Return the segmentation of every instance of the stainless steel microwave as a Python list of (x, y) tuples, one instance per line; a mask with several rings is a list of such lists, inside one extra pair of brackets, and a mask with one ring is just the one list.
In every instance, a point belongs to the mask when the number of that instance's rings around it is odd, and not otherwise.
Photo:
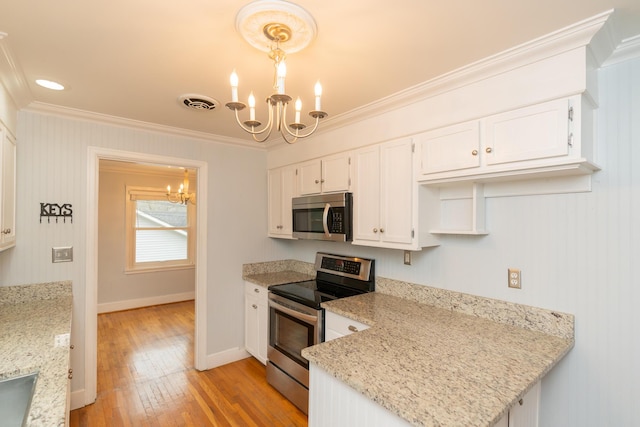
[(292, 198), (293, 237), (300, 239), (324, 240), (345, 242), (352, 240), (352, 223), (353, 217), (352, 212), (353, 208), (352, 193), (348, 192), (336, 193)]

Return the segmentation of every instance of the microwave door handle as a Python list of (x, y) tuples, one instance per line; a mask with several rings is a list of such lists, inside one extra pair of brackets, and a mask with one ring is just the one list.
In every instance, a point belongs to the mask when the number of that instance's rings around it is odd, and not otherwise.
[(323, 222), (322, 222), (325, 235), (331, 238), (331, 234), (329, 233), (328, 222), (328, 215), (331, 208), (331, 205), (328, 203), (326, 203), (324, 208), (323, 215)]

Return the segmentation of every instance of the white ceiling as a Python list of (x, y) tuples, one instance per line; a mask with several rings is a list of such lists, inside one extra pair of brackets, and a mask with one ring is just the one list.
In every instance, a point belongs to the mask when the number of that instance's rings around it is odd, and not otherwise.
[[(0, 0), (0, 31), (8, 34), (2, 41), (12, 55), (13, 66), (24, 78), (22, 103), (47, 104), (244, 140), (248, 137), (236, 125), (232, 112), (223, 106), (230, 100), (229, 75), (234, 68), (240, 76), (240, 99), (245, 99), (251, 89), (259, 100), (269, 95), (272, 82), (272, 63), (264, 53), (248, 45), (235, 30), (235, 15), (250, 0), (185, 0), (172, 2), (152, 0), (121, 1), (31, 0)], [(616, 12), (616, 40), (622, 40), (640, 34), (640, 1), (636, 0), (393, 0), (299, 0), (295, 2), (309, 11), (317, 21), (318, 35), (308, 48), (288, 57), (287, 94), (303, 98), (303, 110), (307, 111), (312, 102), (314, 84), (319, 78), (324, 88), (322, 108), (333, 118), (468, 64), (614, 8)], [(201, 94), (218, 100), (221, 106), (213, 111), (194, 111), (179, 105), (178, 97), (184, 94)], [(70, 88), (62, 92), (46, 90), (34, 84), (36, 78), (53, 79)], [(259, 103), (258, 120), (266, 113)]]

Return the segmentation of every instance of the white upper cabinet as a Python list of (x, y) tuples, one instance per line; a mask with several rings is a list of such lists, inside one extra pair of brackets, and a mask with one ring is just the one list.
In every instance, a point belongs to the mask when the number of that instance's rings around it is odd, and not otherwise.
[(306, 195), (347, 191), (350, 189), (350, 153), (342, 153), (318, 159), (302, 163), (298, 166), (298, 182), (300, 195)]
[(465, 123), (452, 125), (426, 132), (416, 136), (420, 161), (417, 180), (427, 183), (445, 183), (468, 180), (480, 181), (507, 180), (526, 177), (542, 177), (587, 174), (599, 169), (592, 162), (592, 152), (593, 112), (591, 106), (580, 95), (553, 100), (493, 115)]
[(484, 121), (485, 130), (484, 135), (485, 158), (487, 165), (496, 165), (563, 156), (568, 156), (570, 147), (569, 130), (571, 125), (569, 101), (565, 98), (516, 110), (488, 117)]
[(15, 141), (7, 129), (0, 125), (1, 150), (0, 151), (0, 251), (15, 246), (16, 237), (15, 226), (15, 209), (16, 193), (15, 189), (16, 175), (16, 148)]
[(420, 171), (422, 175), (466, 169), (478, 168), (480, 164), (480, 122), (478, 120), (454, 125), (421, 134), (417, 138), (420, 148)]
[(292, 238), (292, 198), (296, 196), (296, 169), (293, 165), (274, 169), (268, 171), (268, 235), (272, 237), (287, 238)]
[(435, 238), (423, 239), (419, 232), (417, 186), (413, 178), (413, 146), (411, 137), (401, 139), (361, 149), (354, 153), (354, 181), (353, 186), (354, 208), (354, 231), (353, 244), (411, 250), (418, 250), (422, 247), (437, 245)]

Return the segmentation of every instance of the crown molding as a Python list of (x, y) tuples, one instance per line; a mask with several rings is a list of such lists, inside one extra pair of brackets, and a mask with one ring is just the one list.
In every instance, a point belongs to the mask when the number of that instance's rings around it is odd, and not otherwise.
[(639, 58), (640, 56), (640, 34), (636, 35), (636, 36), (625, 39), (618, 45), (613, 53), (601, 66), (605, 67), (612, 65), (632, 59)]
[(257, 145), (251, 141), (234, 138), (208, 133), (141, 121), (103, 114), (45, 103), (37, 102), (31, 102), (23, 111), (57, 116), (79, 120), (111, 125), (138, 130), (153, 132), (199, 140), (209, 143), (217, 143), (236, 146), (240, 145), (250, 148), (262, 150), (266, 148), (262, 145)]
[[(589, 48), (598, 62), (602, 62), (614, 50), (613, 31), (609, 28), (599, 34), (615, 10), (612, 9), (546, 35), (467, 65), (432, 79), (339, 115), (325, 119), (322, 128), (318, 128), (316, 135), (355, 123), (361, 120), (412, 104), (438, 95), (488, 78), (521, 67), (579, 48)], [(592, 42), (596, 46), (589, 46)], [(585, 64), (587, 59), (585, 53)]]
[(33, 95), (30, 89), (21, 67), (12, 52), (9, 41), (8, 33), (0, 32), (0, 81), (8, 92), (17, 108), (19, 109), (24, 107), (33, 101)]

